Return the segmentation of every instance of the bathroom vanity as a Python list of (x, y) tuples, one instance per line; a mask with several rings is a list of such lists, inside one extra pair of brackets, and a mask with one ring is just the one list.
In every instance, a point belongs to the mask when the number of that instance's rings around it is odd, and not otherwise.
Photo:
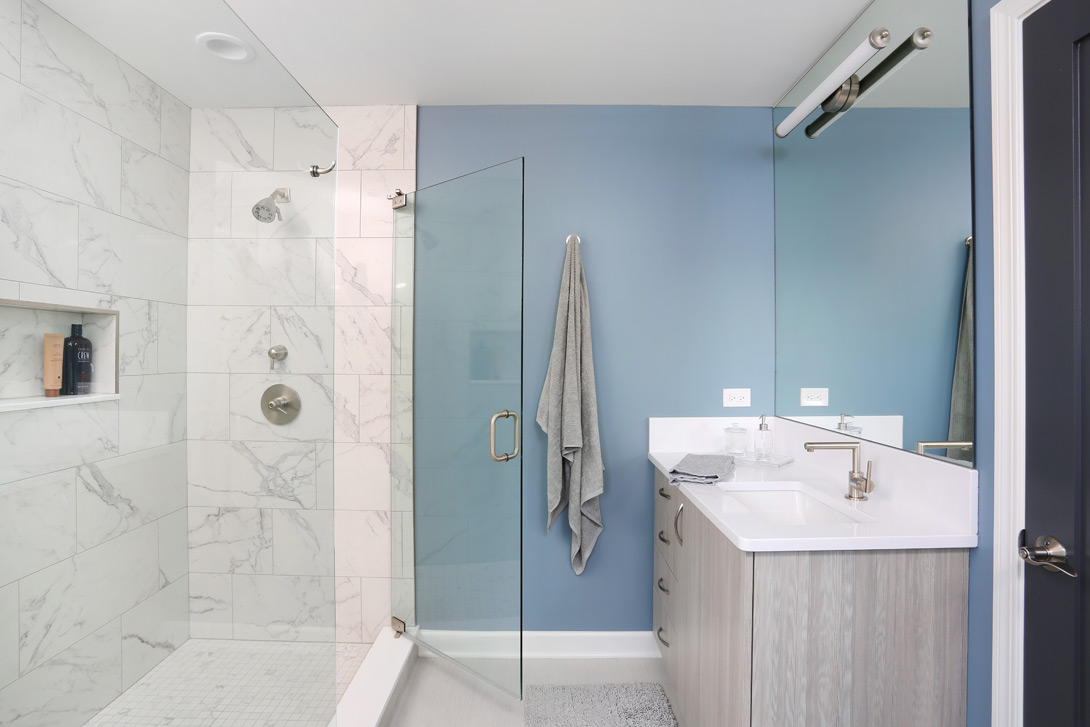
[[(672, 705), (682, 727), (768, 727), (961, 725), (965, 723), (968, 591), (968, 549), (976, 544), (975, 519), (942, 519), (898, 498), (899, 477), (890, 472), (867, 503), (845, 501), (847, 467), (837, 473), (808, 467), (816, 459), (779, 469), (739, 467), (730, 483), (670, 486), (666, 474), (683, 453), (650, 454), (655, 467), (653, 625), (672, 686)], [(975, 474), (968, 500), (954, 495), (947, 508), (975, 508)], [(780, 429), (802, 430), (804, 425), (778, 422)], [(792, 452), (802, 431), (787, 435)], [(934, 477), (917, 488), (930, 491)], [(949, 466), (964, 478), (967, 471)]]

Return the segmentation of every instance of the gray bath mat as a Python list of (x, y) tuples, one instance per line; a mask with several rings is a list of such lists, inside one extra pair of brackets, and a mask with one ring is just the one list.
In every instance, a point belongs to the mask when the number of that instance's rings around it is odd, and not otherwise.
[(679, 727), (661, 684), (652, 683), (610, 684), (526, 686), (525, 695), (525, 727)]

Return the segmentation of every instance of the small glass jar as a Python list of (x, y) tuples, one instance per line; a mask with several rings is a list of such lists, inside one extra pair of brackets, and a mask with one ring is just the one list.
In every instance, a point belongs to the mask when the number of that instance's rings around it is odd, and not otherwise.
[(742, 457), (746, 454), (748, 434), (747, 430), (739, 425), (739, 423), (734, 422), (731, 427), (724, 428), (725, 436), (725, 450), (727, 454)]

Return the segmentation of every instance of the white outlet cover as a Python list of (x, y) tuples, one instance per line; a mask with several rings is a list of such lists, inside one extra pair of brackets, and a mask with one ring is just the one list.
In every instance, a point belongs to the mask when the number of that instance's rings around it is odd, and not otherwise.
[(735, 388), (729, 389), (725, 388), (723, 391), (723, 407), (747, 407), (751, 406), (751, 390), (748, 388)]
[(829, 405), (829, 392), (828, 388), (800, 388), (800, 405), (806, 407), (824, 407)]

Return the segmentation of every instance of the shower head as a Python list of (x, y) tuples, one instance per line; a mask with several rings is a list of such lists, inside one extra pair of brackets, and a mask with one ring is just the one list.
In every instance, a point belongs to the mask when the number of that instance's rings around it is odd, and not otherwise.
[(271, 193), (268, 197), (262, 199), (255, 203), (252, 209), (252, 214), (259, 222), (266, 223), (270, 223), (274, 221), (282, 221), (282, 216), (279, 207), (277, 203), (290, 203), (290, 188), (278, 188)]

